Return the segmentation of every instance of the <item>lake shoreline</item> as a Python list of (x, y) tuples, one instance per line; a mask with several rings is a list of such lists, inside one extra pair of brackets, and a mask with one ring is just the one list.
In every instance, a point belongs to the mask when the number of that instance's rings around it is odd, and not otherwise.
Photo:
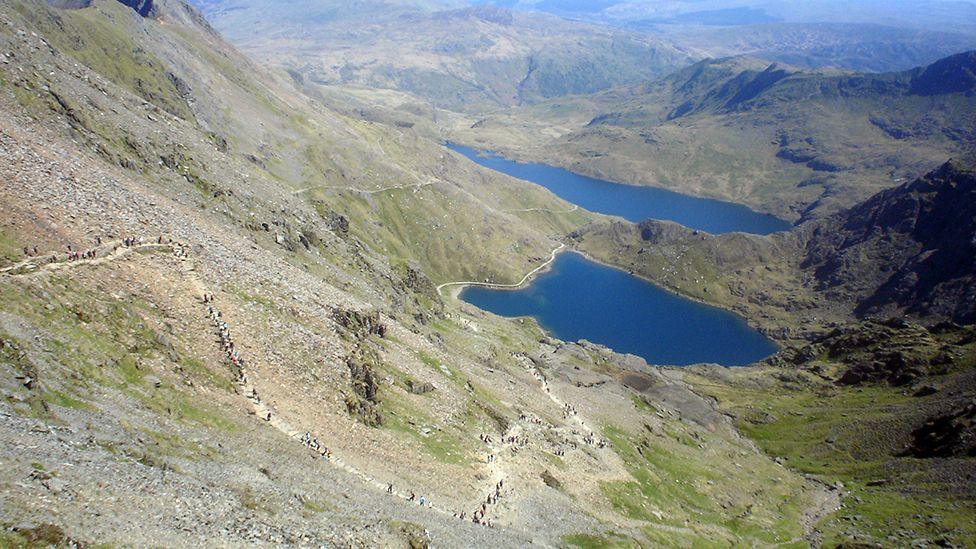
[(688, 194), (662, 186), (642, 185), (604, 179), (557, 166), (511, 159), (497, 152), (446, 141), (445, 148), (485, 168), (545, 188), (564, 201), (594, 213), (619, 217), (635, 223), (650, 219), (672, 221), (692, 229), (718, 235), (733, 232), (766, 235), (789, 230), (794, 226), (793, 222), (766, 211), (758, 210), (749, 205), (725, 198)]
[(577, 341), (583, 339), (603, 345), (619, 353), (628, 353), (640, 356), (650, 364), (680, 366), (709, 363), (738, 367), (758, 362), (779, 351), (778, 345), (735, 312), (687, 297), (629, 272), (623, 268), (593, 259), (581, 251), (569, 248), (570, 254), (558, 254), (559, 261), (549, 276), (535, 278), (530, 285), (521, 288), (507, 287), (501, 291), (486, 287), (474, 288), (459, 296), (460, 300), (491, 314), (510, 319), (532, 317), (549, 336), (565, 341)]
[(580, 255), (592, 262), (606, 267), (618, 270), (638, 279), (653, 285), (661, 290), (696, 303), (728, 312), (742, 319), (751, 328), (762, 334), (775, 343), (778, 350), (783, 350), (778, 340), (764, 330), (762, 326), (756, 323), (748, 317), (731, 308), (706, 301), (698, 297), (683, 293), (675, 289), (660, 284), (648, 277), (620, 266), (597, 259), (575, 247), (571, 247), (569, 251)]

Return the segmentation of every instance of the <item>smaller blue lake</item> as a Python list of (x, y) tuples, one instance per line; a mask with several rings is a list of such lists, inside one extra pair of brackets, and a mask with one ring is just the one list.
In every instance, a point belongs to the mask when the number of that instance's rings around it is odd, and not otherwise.
[(555, 337), (567, 341), (586, 340), (608, 346), (618, 352), (639, 355), (651, 364), (679, 366), (706, 362), (732, 366), (749, 365), (776, 352), (776, 346), (764, 336), (750, 327), (737, 315), (678, 296), (623, 271), (595, 263), (576, 253), (564, 253), (559, 255), (550, 270), (534, 279), (528, 286), (517, 290), (496, 290), (469, 286), (459, 295), (462, 299), (482, 309), (507, 317), (531, 316)]
[(768, 234), (791, 229), (791, 223), (771, 215), (757, 212), (741, 205), (712, 199), (694, 197), (657, 188), (619, 184), (580, 175), (563, 169), (541, 164), (515, 162), (495, 155), (481, 153), (475, 149), (448, 143), (450, 149), (463, 155), (478, 164), (514, 177), (541, 185), (563, 199), (593, 212), (619, 216), (634, 222), (652, 219), (673, 221), (690, 228), (714, 234), (737, 232)]

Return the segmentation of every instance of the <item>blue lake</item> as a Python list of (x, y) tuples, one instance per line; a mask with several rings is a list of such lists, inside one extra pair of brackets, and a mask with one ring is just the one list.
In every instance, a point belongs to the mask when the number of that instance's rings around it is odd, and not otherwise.
[(559, 255), (550, 270), (538, 276), (527, 286), (517, 290), (498, 290), (469, 286), (459, 294), (462, 299), (480, 308), (507, 317), (531, 316), (555, 337), (568, 341), (584, 339), (607, 346), (618, 352), (636, 354), (652, 364), (685, 365), (705, 362), (733, 366), (750, 364), (776, 352), (776, 346), (737, 315), (678, 296), (623, 271), (595, 263), (576, 253), (564, 253)]
[(447, 144), (450, 149), (485, 167), (543, 186), (563, 199), (593, 212), (619, 216), (634, 222), (650, 219), (670, 220), (690, 228), (714, 234), (737, 232), (768, 234), (790, 229), (791, 223), (771, 215), (757, 212), (741, 205), (712, 199), (694, 197), (656, 188), (620, 184), (584, 176), (559, 168), (540, 164), (515, 162), (498, 156), (455, 144)]

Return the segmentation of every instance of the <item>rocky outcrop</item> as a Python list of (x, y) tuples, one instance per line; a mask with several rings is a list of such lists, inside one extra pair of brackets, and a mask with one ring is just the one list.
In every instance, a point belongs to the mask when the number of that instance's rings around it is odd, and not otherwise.
[(153, 0), (118, 0), (123, 4), (128, 6), (137, 12), (141, 17), (152, 17), (156, 15), (156, 7)]
[(940, 95), (952, 93), (960, 93), (971, 94), (976, 93), (976, 51), (969, 51), (940, 60), (925, 68), (911, 81), (911, 93), (918, 95)]
[(784, 349), (766, 362), (775, 366), (806, 369), (824, 376), (832, 376), (838, 385), (884, 384), (894, 386), (910, 385), (930, 376), (944, 374), (961, 361), (960, 346), (970, 343), (976, 333), (973, 328), (950, 325), (940, 325), (931, 329), (897, 318), (884, 321), (870, 320), (835, 329), (808, 345)]
[(359, 339), (363, 339), (371, 335), (376, 335), (380, 337), (384, 337), (386, 332), (386, 325), (381, 321), (380, 315), (377, 311), (367, 313), (343, 309), (337, 309), (333, 316), (335, 321), (349, 332)]
[(912, 440), (904, 455), (923, 458), (940, 457), (976, 457), (976, 400), (947, 413), (930, 419), (912, 433)]
[(358, 352), (346, 359), (346, 364), (350, 373), (350, 383), (353, 393), (346, 396), (345, 401), (349, 414), (364, 424), (373, 427), (382, 425), (382, 416), (378, 409), (378, 402), (377, 397), (379, 386), (374, 370), (375, 357), (368, 353)]

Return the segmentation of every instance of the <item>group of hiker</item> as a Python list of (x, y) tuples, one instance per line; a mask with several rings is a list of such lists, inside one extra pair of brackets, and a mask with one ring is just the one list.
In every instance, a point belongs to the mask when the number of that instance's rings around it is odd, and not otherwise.
[[(486, 514), (489, 506), (497, 504), (502, 497), (502, 490), (504, 486), (504, 479), (500, 479), (496, 485), (493, 492), (489, 493), (485, 500), (481, 505), (472, 515), (471, 519), (473, 523), (488, 527), (494, 526), (490, 518), (486, 518)], [(460, 514), (455, 514), (455, 517), (465, 521), (467, 515), (462, 511)]]
[(544, 425), (551, 428), (552, 426), (547, 424), (540, 418), (533, 416), (529, 416), (524, 413), (520, 415), (520, 420), (525, 421), (537, 425)]
[[(79, 251), (69, 244), (67, 247), (67, 261), (75, 261), (91, 259), (95, 259), (98, 253), (98, 249), (102, 244), (102, 240), (100, 236), (96, 236), (94, 240), (94, 247), (91, 248), (85, 251)], [(37, 247), (35, 246), (33, 250), (35, 255), (37, 255)]]
[[(86, 250), (79, 249), (72, 245), (66, 245), (65, 261), (70, 262), (95, 259), (99, 256), (103, 243), (101, 236), (94, 236), (94, 246)], [(57, 263), (62, 256), (56, 251), (49, 256), (42, 254), (37, 245), (23, 246), (23, 253), (26, 258), (42, 257), (47, 258), (47, 263)], [(142, 239), (138, 237), (124, 237), (119, 243), (115, 244), (109, 252), (122, 247), (130, 248), (142, 245)], [(188, 257), (188, 251), (185, 245), (178, 245), (175, 252), (178, 257)], [(161, 235), (156, 242), (160, 245), (173, 243), (172, 239)]]
[[(215, 295), (205, 293), (202, 297), (202, 302), (207, 305), (208, 315), (215, 329), (221, 348), (232, 367), (239, 384), (245, 386), (249, 383), (244, 369), (245, 361), (237, 351), (227, 323), (223, 319), (222, 314), (214, 305)], [(252, 387), (245, 396), (255, 403), (261, 403), (256, 390)], [(271, 422), (271, 412), (265, 410), (261, 417), (266, 421)]]
[(563, 411), (563, 419), (567, 419), (578, 414), (577, 409), (569, 404), (564, 404)]
[(73, 250), (71, 246), (68, 246), (67, 257), (67, 261), (75, 261), (91, 259), (95, 259), (97, 256), (97, 249), (92, 249), (82, 252), (75, 250)]
[(239, 382), (246, 382), (246, 378), (243, 371), (244, 363), (243, 359), (236, 350), (235, 344), (230, 334), (229, 327), (227, 323), (222, 319), (222, 313), (212, 305), (213, 294), (205, 294), (204, 298), (204, 303), (208, 304), (208, 314), (216, 330), (221, 348), (229, 361), (233, 366)]
[[(604, 439), (598, 439), (593, 432), (591, 432), (583, 436), (583, 440), (587, 445), (594, 446), (601, 449), (606, 448), (610, 446), (610, 442)], [(575, 430), (573, 434), (578, 434)]]
[[(318, 438), (310, 433), (307, 430), (300, 440), (302, 444), (316, 452), (321, 456), (331, 460), (332, 454), (330, 449), (319, 443)], [(392, 485), (390, 485), (390, 489), (392, 490)]]
[[(421, 507), (433, 508), (432, 502), (427, 499), (422, 495), (418, 497), (415, 493), (411, 491), (407, 499), (411, 502), (418, 502)], [(390, 484), (388, 490), (389, 493), (393, 493), (392, 490), (392, 484)]]

